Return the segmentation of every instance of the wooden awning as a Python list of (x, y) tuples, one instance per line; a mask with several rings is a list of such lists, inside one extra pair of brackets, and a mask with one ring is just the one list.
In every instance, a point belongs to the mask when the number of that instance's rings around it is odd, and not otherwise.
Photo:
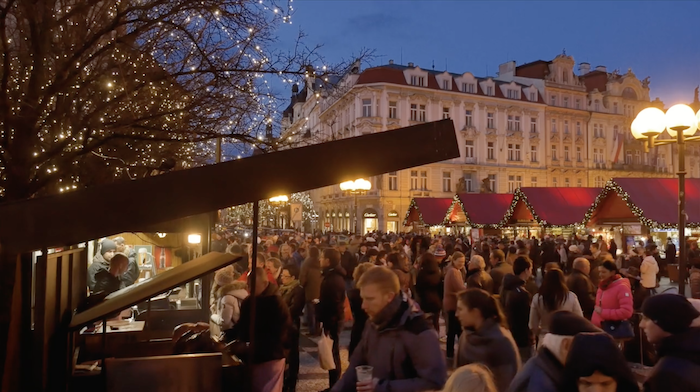
[(443, 225), (447, 211), (451, 204), (452, 199), (448, 198), (429, 198), (413, 198), (411, 202), (405, 219), (404, 220), (404, 226), (409, 226), (415, 223), (425, 226), (430, 226)]
[(513, 194), (479, 193), (460, 193), (454, 197), (446, 219), (451, 220), (463, 221), (468, 226), (475, 228), (501, 228), (504, 216), (513, 199)]
[(512, 202), (504, 219), (506, 223), (511, 225), (524, 224), (536, 224), (543, 227), (571, 227), (582, 224), (585, 219), (585, 215), (601, 192), (601, 188), (565, 187), (526, 187), (517, 189), (513, 196)]
[(29, 251), (48, 247), (67, 246), (116, 233), (135, 231), (161, 223), (284, 194), (314, 189), (361, 177), (371, 176), (459, 157), (459, 149), (452, 121), (448, 119), (435, 122), (255, 156), (223, 163), (168, 173), (158, 176), (88, 188), (54, 196), (0, 204), (0, 244), (9, 252)]

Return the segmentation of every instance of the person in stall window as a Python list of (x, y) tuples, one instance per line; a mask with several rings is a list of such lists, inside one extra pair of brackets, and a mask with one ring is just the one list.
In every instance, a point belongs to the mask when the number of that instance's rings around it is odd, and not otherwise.
[(125, 286), (130, 286), (137, 282), (139, 278), (140, 274), (140, 270), (138, 265), (137, 254), (136, 250), (132, 247), (126, 244), (125, 243), (125, 239), (122, 237), (115, 237), (113, 240), (116, 246), (116, 252), (123, 253), (127, 255), (129, 263), (126, 271), (121, 277), (123, 282)]
[(123, 253), (115, 253), (113, 257), (109, 260), (109, 265), (107, 268), (101, 269), (95, 274), (95, 283), (93, 293), (103, 292), (106, 296), (124, 287), (124, 284), (121, 277), (128, 269), (129, 261), (127, 255)]

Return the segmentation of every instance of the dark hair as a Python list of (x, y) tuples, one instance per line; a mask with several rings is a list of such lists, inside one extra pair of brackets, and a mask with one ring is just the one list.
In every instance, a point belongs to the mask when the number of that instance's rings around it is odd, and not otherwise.
[(379, 252), (377, 249), (371, 248), (370, 250), (369, 248), (366, 254), (368, 258), (372, 256), (378, 256)]
[(401, 252), (391, 252), (387, 257), (387, 262), (392, 264), (391, 268), (394, 269), (400, 270), (408, 273), (410, 269), (408, 263), (408, 259), (405, 253)]
[(607, 260), (601, 264), (601, 268), (602, 267), (610, 271), (615, 273), (619, 273), (619, 270), (617, 266), (614, 262)]
[(320, 258), (320, 252), (318, 247), (317, 247), (314, 246), (309, 248), (309, 254), (308, 256), (309, 258), (318, 259)]
[(421, 256), (421, 264), (420, 268), (421, 270), (425, 270), (427, 272), (432, 272), (439, 271), (440, 269), (437, 261), (435, 257), (430, 253), (427, 252)]
[(499, 249), (496, 249), (491, 252), (491, 258), (497, 259), (498, 261), (503, 262), (505, 259), (505, 255), (503, 251)]
[(563, 272), (559, 269), (551, 269), (545, 273), (543, 280), (538, 292), (540, 299), (544, 304), (547, 311), (556, 311), (559, 307), (559, 306), (565, 302), (568, 296), (569, 290), (565, 283)]
[(509, 245), (508, 252), (509, 254), (513, 254), (517, 253), (517, 248), (515, 246), (511, 245), (510, 247)]
[(500, 325), (505, 328), (508, 328), (506, 320), (501, 308), (498, 300), (497, 300), (485, 290), (477, 288), (470, 288), (464, 291), (463, 291), (458, 294), (458, 300), (470, 309), (479, 309), (484, 319), (493, 319)]
[(384, 250), (382, 250), (378, 252), (377, 260), (378, 259), (380, 259), (384, 257), (388, 254), (388, 252)]
[(532, 267), (532, 263), (529, 259), (529, 258), (522, 256), (520, 256), (515, 259), (513, 263), (513, 267), (514, 275), (518, 276), (519, 275)]
[(618, 392), (638, 392), (639, 390), (635, 377), (628, 365), (623, 354), (618, 348), (612, 337), (605, 333), (579, 333), (574, 338), (569, 351), (566, 362), (576, 364), (576, 366), (568, 366), (564, 368), (565, 390), (578, 391), (578, 382), (581, 377), (587, 377), (598, 371), (616, 380)]
[(338, 250), (331, 248), (326, 248), (323, 253), (323, 257), (329, 259), (329, 263), (331, 268), (333, 268), (337, 267), (340, 263), (340, 253)]
[(300, 271), (298, 267), (294, 264), (287, 264), (282, 267), (282, 270), (287, 270), (290, 275), (295, 279), (299, 279)]

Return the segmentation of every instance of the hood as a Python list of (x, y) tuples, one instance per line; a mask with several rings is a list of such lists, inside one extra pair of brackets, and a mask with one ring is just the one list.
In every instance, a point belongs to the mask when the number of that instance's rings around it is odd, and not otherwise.
[(688, 360), (700, 366), (700, 327), (692, 327), (684, 332), (672, 335), (664, 339), (656, 346), (658, 355), (660, 357), (671, 356)]
[(627, 286), (631, 291), (631, 285), (628, 279), (621, 277), (621, 278), (614, 281), (609, 285), (607, 289), (609, 290), (610, 289), (617, 286), (622, 285)]
[(399, 303), (392, 308), (391, 302), (383, 311), (387, 311), (391, 312), (393, 309), (397, 309), (389, 321), (385, 323), (380, 323), (378, 326), (373, 320), (372, 324), (380, 331), (392, 330), (400, 327), (406, 324), (410, 320), (420, 317), (420, 318), (424, 317), (424, 314), (417, 303), (410, 299), (405, 299), (401, 296), (397, 296), (395, 301)]
[(525, 282), (517, 276), (513, 274), (508, 274), (504, 276), (503, 281), (503, 290), (514, 290), (515, 288), (523, 286)]
[(342, 268), (343, 267), (339, 265), (335, 267), (330, 267), (324, 268), (322, 272), (324, 277), (329, 277), (333, 275), (338, 275), (343, 278), (347, 275), (346, 271)]

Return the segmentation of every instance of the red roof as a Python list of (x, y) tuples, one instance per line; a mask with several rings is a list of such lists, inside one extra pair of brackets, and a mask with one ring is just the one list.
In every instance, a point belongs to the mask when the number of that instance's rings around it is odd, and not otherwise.
[(549, 64), (551, 64), (551, 61), (538, 60), (533, 62), (521, 65), (516, 67), (515, 71), (515, 75), (520, 77), (524, 77), (538, 79), (545, 79), (549, 72)]
[(452, 198), (413, 198), (404, 223), (407, 226), (415, 222), (428, 226), (431, 226), (443, 224), (447, 212), (452, 203)]
[(407, 85), (403, 71), (399, 69), (386, 67), (376, 67), (367, 69), (360, 74), (358, 78), (357, 84), (388, 83), (403, 85)]
[[(591, 212), (597, 221), (605, 221), (606, 204), (614, 203), (616, 198), (606, 197), (611, 191), (624, 201), (633, 214), (645, 225), (649, 227), (663, 227), (668, 228), (677, 227), (678, 219), (678, 180), (674, 178), (615, 178), (605, 186), (597, 205), (592, 207)], [(687, 222), (689, 226), (700, 226), (700, 179), (685, 179), (685, 186)]]
[(607, 72), (598, 70), (593, 70), (579, 77), (584, 83), (588, 92), (590, 92), (596, 89), (600, 92), (605, 92), (607, 88), (608, 78), (609, 74)]
[(461, 193), (457, 195), (462, 205), (462, 207), (466, 216), (468, 225), (473, 227), (494, 226), (500, 225), (513, 199), (513, 194), (476, 193)]
[(540, 226), (570, 226), (582, 223), (586, 214), (593, 204), (597, 197), (601, 192), (601, 188), (565, 187), (524, 187), (517, 190), (514, 196), (513, 207), (518, 203), (525, 203), (532, 216)]

